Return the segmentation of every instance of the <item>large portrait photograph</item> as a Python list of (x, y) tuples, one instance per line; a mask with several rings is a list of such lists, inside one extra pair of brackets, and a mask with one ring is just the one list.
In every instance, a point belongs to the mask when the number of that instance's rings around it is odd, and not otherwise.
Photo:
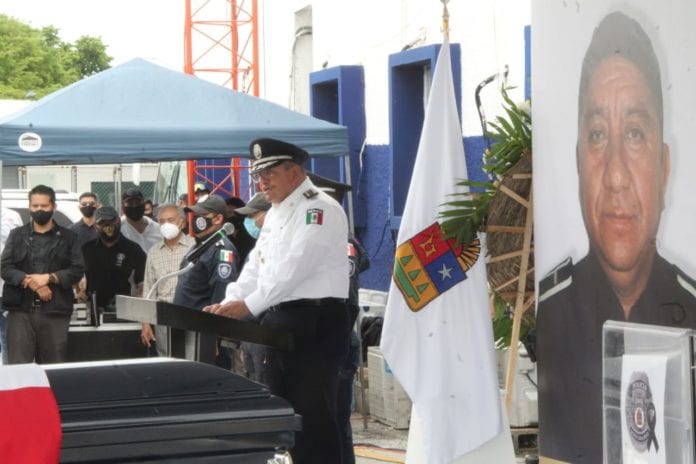
[(535, 226), (535, 255), (537, 287), (537, 348), (539, 400), (539, 444), (542, 463), (598, 463), (603, 461), (602, 408), (602, 326), (606, 320), (612, 320), (696, 329), (696, 167), (696, 152), (690, 142), (696, 130), (696, 38), (692, 24), (696, 17), (696, 4), (686, 1), (654, 2), (648, 0), (618, 3), (600, 0), (569, 2), (533, 1), (532, 44), (532, 77)]

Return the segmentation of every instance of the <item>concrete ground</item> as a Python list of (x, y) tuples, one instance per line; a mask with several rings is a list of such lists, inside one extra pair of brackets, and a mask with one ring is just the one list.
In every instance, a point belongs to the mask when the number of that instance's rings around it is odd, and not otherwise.
[[(351, 418), (351, 423), (353, 430), (353, 438), (357, 464), (405, 463), (408, 434), (408, 430), (398, 430), (374, 420), (368, 416), (366, 429), (362, 415), (355, 412)], [(536, 448), (520, 449), (517, 456), (516, 464), (525, 464), (525, 458), (527, 454), (536, 455)], [(535, 446), (535, 441), (531, 442), (521, 439), (520, 446)]]

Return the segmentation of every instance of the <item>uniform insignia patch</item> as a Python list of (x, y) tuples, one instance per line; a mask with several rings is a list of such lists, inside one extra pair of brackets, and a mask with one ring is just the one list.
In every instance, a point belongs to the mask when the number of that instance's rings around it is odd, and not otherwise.
[(645, 372), (632, 372), (626, 393), (625, 404), (625, 419), (632, 445), (637, 451), (641, 452), (650, 451), (651, 444), (654, 444), (656, 454), (659, 449), (655, 430), (657, 419), (657, 414), (653, 400), (648, 377)]
[(323, 225), (323, 210), (317, 208), (307, 209), (306, 216), (306, 224), (312, 224)]
[(203, 216), (199, 216), (195, 218), (195, 223), (196, 227), (200, 230), (204, 230), (206, 227), (206, 218), (202, 217)]
[(318, 191), (317, 191), (313, 189), (307, 189), (303, 194), (304, 197), (308, 199), (310, 199), (318, 195)]
[(119, 253), (116, 255), (116, 259), (115, 266), (118, 267), (122, 267), (126, 257), (127, 256), (123, 253)]
[(219, 263), (218, 266), (218, 274), (220, 278), (224, 279), (228, 278), (231, 274), (232, 272), (232, 268), (230, 264), (226, 263)]
[(253, 152), (254, 158), (258, 160), (259, 159), (262, 157), (262, 150), (260, 145), (258, 144), (254, 144), (253, 148)]
[(232, 251), (226, 250), (220, 250), (219, 255), (219, 261), (222, 263), (233, 263), (234, 261), (234, 254)]
[(480, 243), (477, 237), (467, 248), (461, 246), (454, 248), (454, 239), (445, 240), (438, 222), (431, 225), (397, 247), (393, 278), (411, 311), (417, 312), (443, 293), (467, 278), (466, 273), (477, 261), (480, 253)]

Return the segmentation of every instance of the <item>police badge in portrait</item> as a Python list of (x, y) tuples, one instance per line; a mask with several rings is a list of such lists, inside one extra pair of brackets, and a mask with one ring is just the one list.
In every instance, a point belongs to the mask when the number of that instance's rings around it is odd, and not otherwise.
[(652, 450), (656, 454), (659, 450), (659, 445), (656, 437), (657, 413), (653, 399), (648, 375), (644, 372), (632, 372), (626, 391), (625, 404), (625, 418), (627, 430), (631, 442), (635, 450), (641, 453)]

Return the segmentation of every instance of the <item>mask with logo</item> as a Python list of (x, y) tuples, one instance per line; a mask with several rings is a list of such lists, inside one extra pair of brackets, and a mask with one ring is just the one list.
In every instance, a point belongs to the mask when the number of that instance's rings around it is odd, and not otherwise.
[(135, 206), (126, 206), (123, 208), (125, 216), (130, 219), (134, 221), (138, 221), (144, 216), (145, 206), (142, 204)]
[(213, 225), (211, 218), (207, 218), (202, 216), (196, 216), (193, 221), (193, 229), (196, 234), (199, 234), (209, 228)]
[(83, 206), (79, 208), (83, 216), (89, 218), (93, 217), (95, 210), (97, 209), (96, 206)]
[(244, 226), (246, 230), (251, 237), (257, 240), (260, 234), (260, 229), (256, 224), (256, 222), (254, 218), (248, 217), (244, 219)]
[(109, 243), (113, 242), (117, 240), (120, 234), (120, 225), (114, 224), (106, 224), (100, 228), (99, 232), (100, 236), (104, 241)]
[(175, 238), (179, 235), (180, 231), (179, 227), (174, 224), (170, 223), (165, 223), (160, 226), (160, 230), (163, 236), (167, 240), (171, 240)]
[(38, 211), (32, 211), (30, 214), (33, 222), (41, 226), (46, 225), (51, 219), (53, 215), (53, 211), (36, 210)]

